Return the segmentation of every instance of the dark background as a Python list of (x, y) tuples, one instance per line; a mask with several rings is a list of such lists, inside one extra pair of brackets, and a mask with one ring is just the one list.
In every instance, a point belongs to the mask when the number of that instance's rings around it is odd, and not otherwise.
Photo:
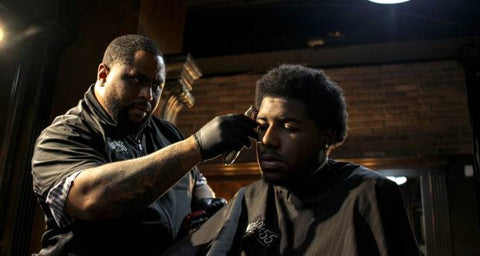
[[(38, 250), (40, 237), (44, 227), (42, 216), (31, 190), (30, 161), (33, 144), (40, 131), (57, 115), (63, 113), (80, 99), (88, 86), (95, 81), (97, 67), (104, 49), (113, 38), (122, 34), (139, 33), (149, 36), (158, 44), (166, 56), (191, 54), (202, 74), (192, 92), (198, 103), (192, 108), (183, 110), (177, 124), (187, 135), (204, 123), (203, 119), (228, 110), (240, 111), (244, 109), (254, 81), (269, 68), (283, 62), (301, 63), (324, 69), (349, 90), (345, 92), (352, 106), (366, 106), (365, 94), (357, 95), (354, 90), (378, 96), (382, 102), (374, 104), (402, 103), (412, 92), (419, 102), (408, 103), (404, 110), (394, 105), (380, 114), (408, 115), (397, 134), (394, 129), (387, 135), (385, 127), (374, 127), (379, 123), (390, 122), (381, 115), (369, 113), (369, 109), (350, 109), (352, 134), (337, 156), (351, 158), (374, 169), (397, 168), (412, 168), (422, 187), (422, 197), (431, 199), (422, 206), (431, 222), (425, 225), (436, 233), (427, 234), (432, 244), (428, 255), (480, 255), (478, 144), (480, 97), (480, 0), (414, 0), (396, 5), (379, 5), (363, 0), (312, 1), (298, 0), (178, 0), (104, 0), (0, 0), (0, 26), (6, 30), (5, 40), (0, 43), (0, 230), (0, 255), (27, 255)], [(221, 166), (205, 165), (202, 169), (219, 191), (229, 194), (258, 177), (252, 153), (245, 153), (240, 159), (233, 175)], [(429, 100), (434, 102), (414, 116), (409, 112)], [(464, 176), (464, 167), (470, 165), (475, 169), (475, 177)], [(423, 139), (429, 143), (415, 149), (415, 142)], [(363, 129), (374, 131), (368, 136), (359, 136)], [(433, 220), (447, 220), (440, 224)], [(370, 148), (356, 147), (368, 144)], [(418, 201), (411, 203), (418, 208)]]

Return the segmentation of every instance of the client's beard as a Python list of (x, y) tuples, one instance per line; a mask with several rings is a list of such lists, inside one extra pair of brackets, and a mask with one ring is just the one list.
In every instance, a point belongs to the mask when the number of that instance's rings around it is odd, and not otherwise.
[(309, 178), (313, 176), (317, 173), (324, 167), (327, 162), (327, 152), (326, 150), (322, 150), (319, 152), (318, 159), (318, 164), (315, 170), (309, 174), (308, 178)]
[(317, 156), (312, 156), (312, 160), (310, 165), (303, 166), (303, 171), (294, 176), (291, 177), (287, 180), (280, 186), (283, 186), (299, 192), (310, 189), (312, 185), (312, 182), (315, 183), (316, 175), (322, 172), (323, 168), (326, 164), (328, 160), (326, 150), (321, 150)]

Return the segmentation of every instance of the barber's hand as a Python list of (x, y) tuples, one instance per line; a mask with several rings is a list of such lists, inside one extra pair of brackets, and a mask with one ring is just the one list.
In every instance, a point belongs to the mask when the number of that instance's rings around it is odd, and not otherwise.
[(227, 200), (219, 197), (220, 198), (202, 198), (197, 200), (193, 203), (192, 204), (192, 211), (204, 210), (208, 212), (210, 216), (211, 215), (212, 215), (222, 207), (227, 204)]
[(256, 122), (245, 115), (237, 114), (229, 114), (231, 115), (218, 116), (213, 119), (202, 127), (194, 136), (196, 140), (197, 144), (200, 149), (203, 160), (207, 160), (218, 156), (230, 150), (240, 150), (243, 146), (250, 147), (251, 143), (249, 138), (258, 139), (258, 135), (254, 128), (258, 125)]

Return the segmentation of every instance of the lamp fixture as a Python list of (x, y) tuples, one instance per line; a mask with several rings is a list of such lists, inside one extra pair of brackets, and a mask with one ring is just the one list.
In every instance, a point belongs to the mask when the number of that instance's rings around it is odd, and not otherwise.
[(395, 4), (402, 3), (410, 1), (411, 0), (367, 0), (374, 3), (383, 4)]

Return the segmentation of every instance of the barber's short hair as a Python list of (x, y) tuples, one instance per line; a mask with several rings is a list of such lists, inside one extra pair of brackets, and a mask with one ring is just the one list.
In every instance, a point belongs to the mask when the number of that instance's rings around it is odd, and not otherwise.
[(142, 35), (133, 34), (131, 35), (124, 35), (116, 38), (109, 44), (104, 53), (102, 62), (108, 66), (110, 66), (116, 63), (129, 64), (133, 63), (134, 56), (136, 51), (142, 50), (150, 53), (154, 55), (162, 56), (162, 54), (155, 44), (152, 40)]
[(283, 64), (266, 73), (256, 84), (255, 104), (258, 110), (264, 97), (268, 96), (279, 97), (298, 100), (305, 104), (307, 115), (316, 123), (319, 130), (330, 129), (335, 132), (335, 144), (342, 143), (346, 137), (347, 133), (347, 118), (346, 105), (342, 89), (335, 83), (328, 78), (322, 70), (310, 68), (301, 65)]

